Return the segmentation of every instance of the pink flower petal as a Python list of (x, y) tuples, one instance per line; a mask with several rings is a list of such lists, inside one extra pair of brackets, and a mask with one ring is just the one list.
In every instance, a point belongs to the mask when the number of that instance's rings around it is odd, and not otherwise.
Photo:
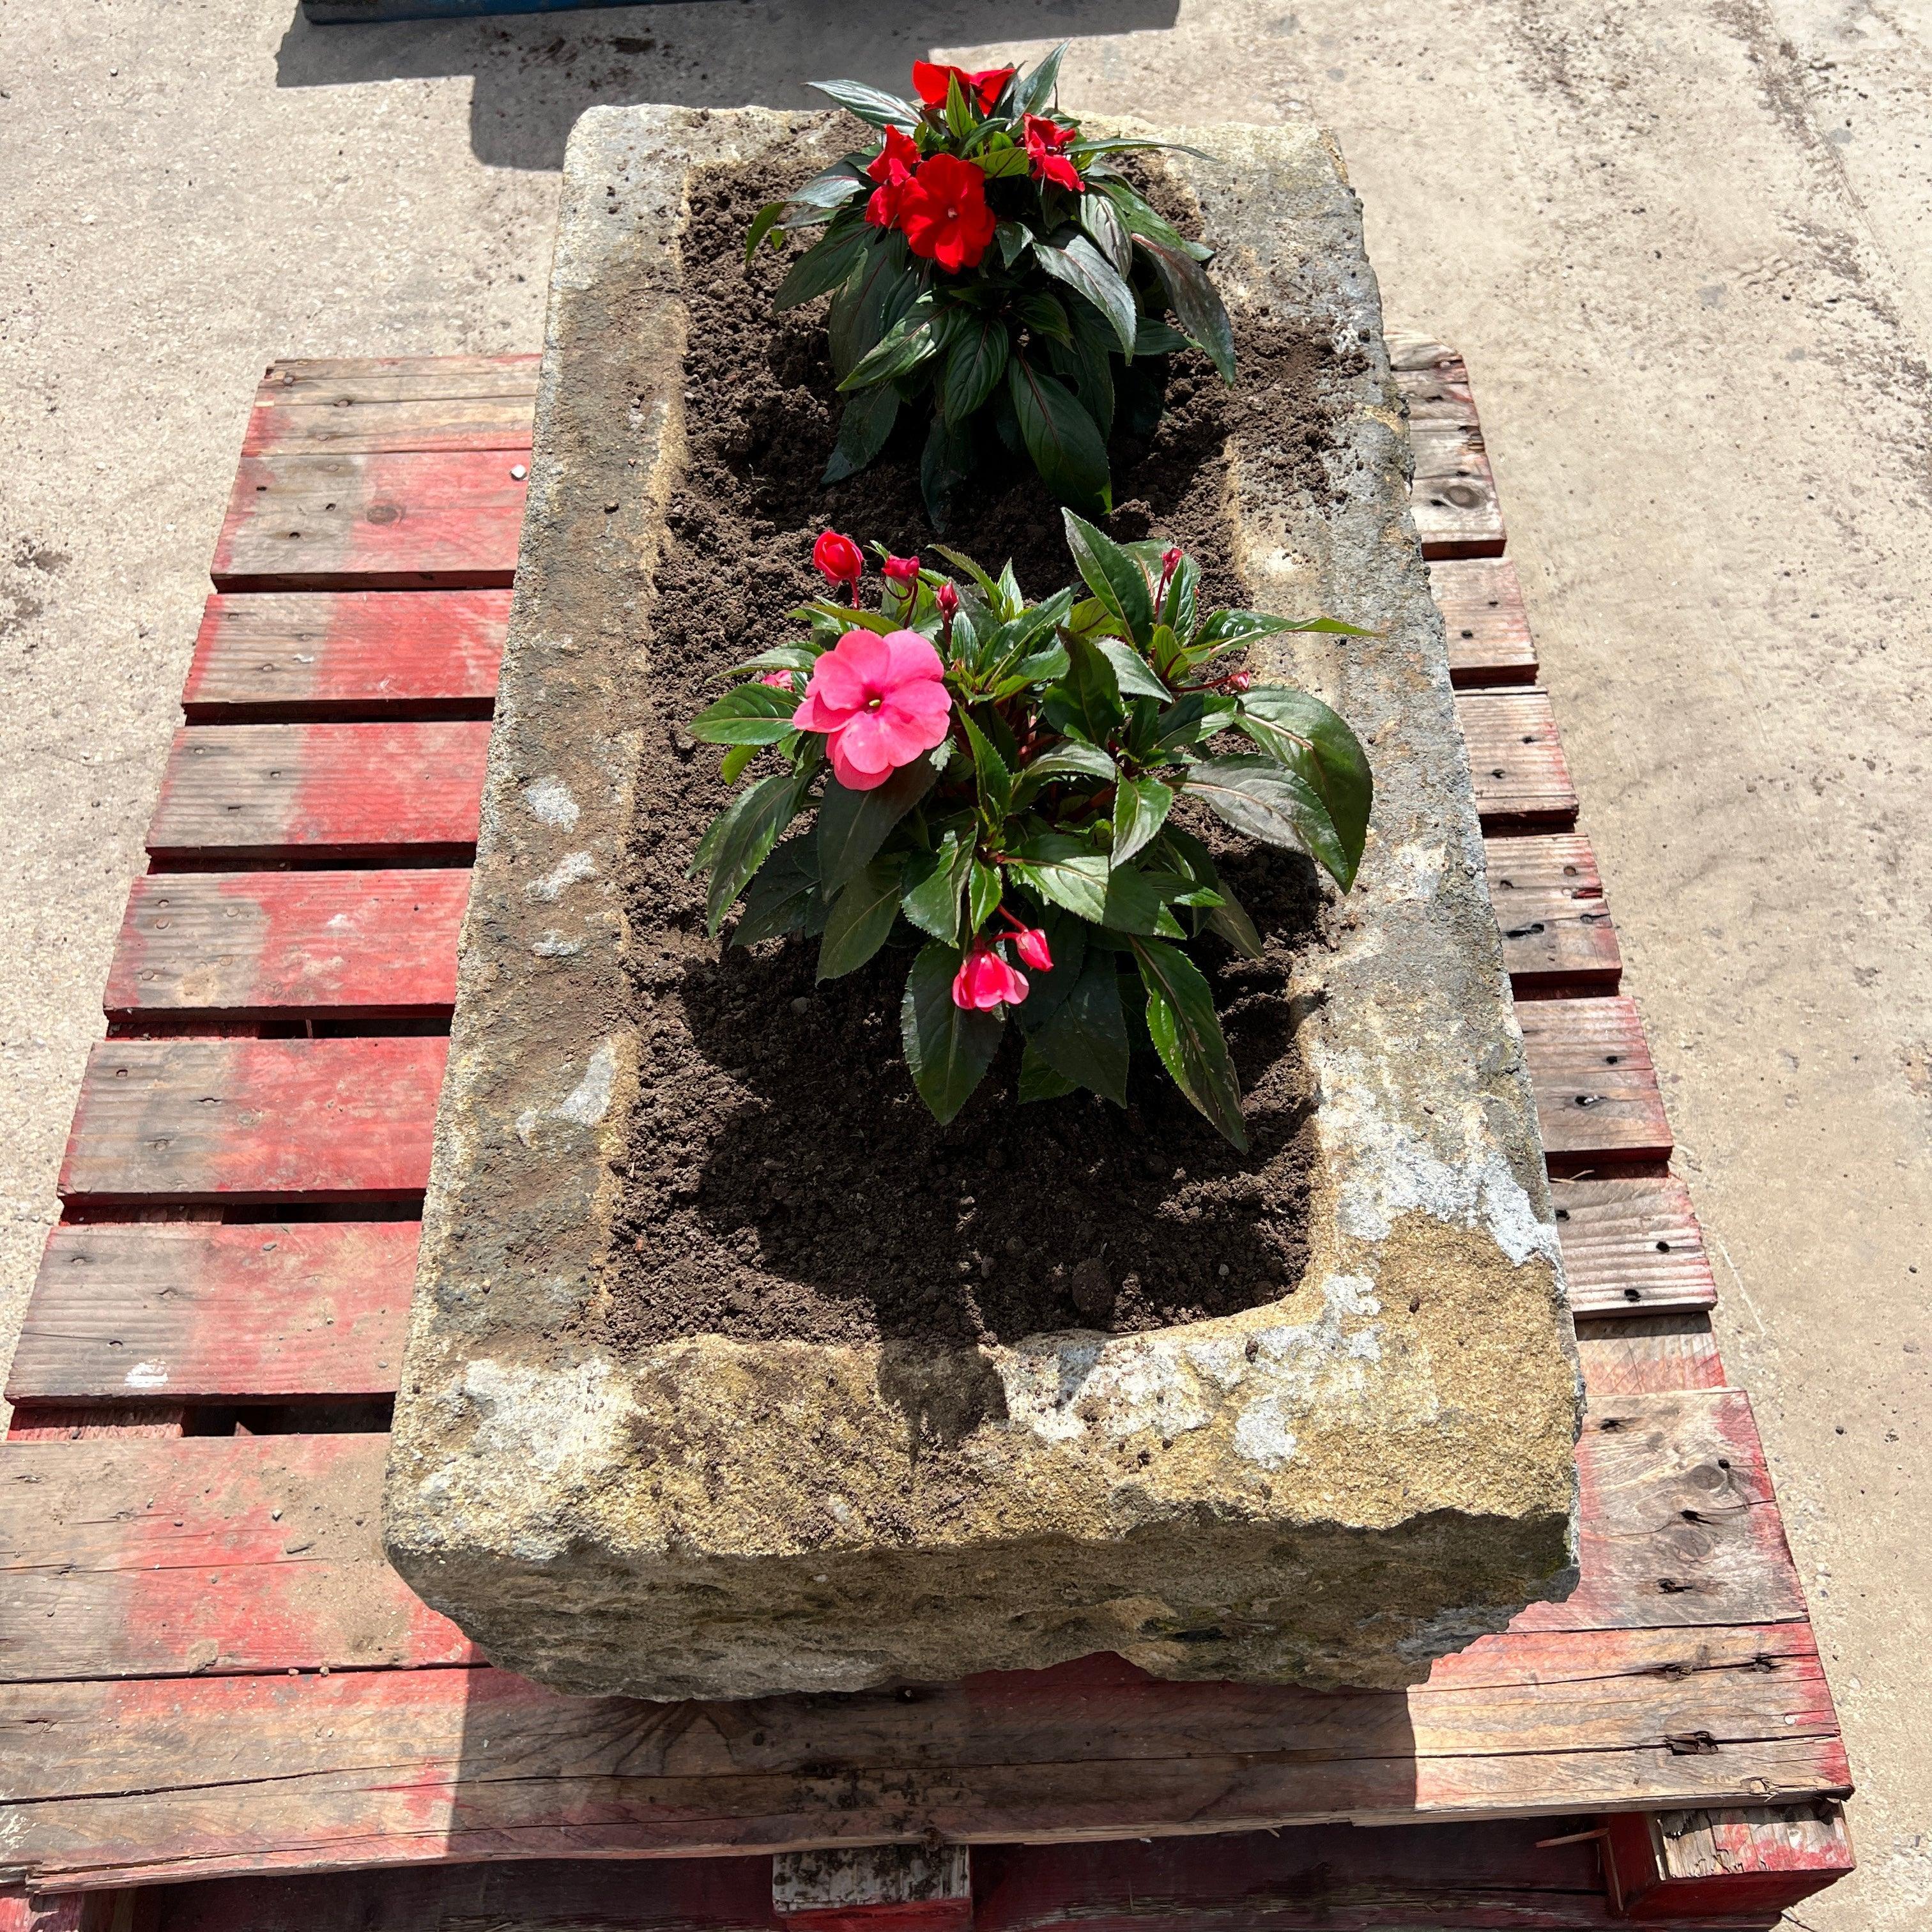
[(882, 640), (888, 652), (890, 682), (896, 686), (915, 680), (939, 680), (944, 676), (944, 665), (932, 643), (920, 634), (906, 628), (889, 634)]
[(861, 769), (888, 771), (916, 754), (916, 750), (903, 757), (894, 756), (894, 738), (881, 713), (862, 712), (851, 718), (836, 736), (844, 760)]
[(874, 770), (863, 770), (851, 765), (844, 756), (842, 733), (829, 740), (828, 748), (833, 775), (841, 785), (852, 791), (863, 791), (878, 788), (890, 775), (890, 767)]
[(836, 730), (856, 713), (853, 709), (835, 707), (826, 704), (820, 692), (808, 687), (806, 697), (795, 710), (791, 722), (800, 730), (827, 733)]

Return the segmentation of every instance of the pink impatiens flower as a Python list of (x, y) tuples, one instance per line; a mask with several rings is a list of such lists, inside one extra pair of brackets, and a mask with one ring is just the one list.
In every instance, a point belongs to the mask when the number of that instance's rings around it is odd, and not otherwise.
[(976, 938), (961, 964), (952, 985), (952, 997), (956, 1006), (967, 1010), (988, 1010), (1004, 1004), (1019, 1004), (1027, 998), (1030, 986), (1026, 976), (1009, 963), (988, 940)]
[(952, 700), (943, 682), (944, 666), (932, 643), (916, 632), (902, 629), (884, 636), (854, 628), (817, 660), (792, 723), (800, 730), (825, 734), (834, 776), (849, 790), (867, 790), (880, 786), (892, 772), (938, 746), (948, 734)]

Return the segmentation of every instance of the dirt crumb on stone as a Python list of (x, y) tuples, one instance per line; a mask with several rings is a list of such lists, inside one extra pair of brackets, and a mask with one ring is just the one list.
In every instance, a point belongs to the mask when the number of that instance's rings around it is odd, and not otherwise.
[[(1245, 962), (1211, 938), (1200, 944), (1246, 1093), (1252, 1151), (1238, 1156), (1182, 1098), (1149, 1054), (1136, 1054), (1126, 1111), (1086, 1096), (1016, 1107), (1017, 1041), (1011, 1036), (978, 1094), (947, 1126), (932, 1120), (902, 1064), (898, 1011), (910, 949), (892, 946), (853, 976), (814, 985), (815, 939), (726, 950), (704, 937), (702, 884), (683, 876), (699, 834), (728, 796), (712, 752), (682, 728), (717, 693), (717, 674), (784, 634), (779, 614), (823, 589), (809, 562), (812, 538), (827, 526), (903, 555), (933, 547), (917, 488), (917, 441), (900, 439), (864, 474), (829, 488), (820, 482), (839, 410), (824, 348), (823, 304), (775, 317), (769, 299), (787, 264), (766, 250), (747, 268), (742, 238), (755, 211), (810, 170), (797, 160), (697, 177), (683, 248), (692, 313), (684, 400), (688, 466), (671, 506), (651, 622), (652, 692), (629, 902), (644, 1067), (612, 1292), (596, 1321), (598, 1340), (623, 1352), (697, 1333), (758, 1340), (969, 1343), (1077, 1327), (1128, 1333), (1236, 1311), (1288, 1292), (1304, 1266), (1309, 1130), (1286, 980), (1324, 901), (1314, 867), (1299, 856), (1248, 845), (1196, 820), (1268, 941), (1264, 959)], [(1328, 500), (1332, 352), (1260, 316), (1236, 314), (1239, 381), (1231, 393), (1198, 355), (1174, 358), (1165, 416), (1150, 445), (1115, 440), (1116, 536), (1172, 536), (1202, 563), (1203, 607), (1246, 602), (1222, 508), (1227, 439), (1240, 432), (1286, 484)], [(1030, 474), (967, 500), (946, 538), (995, 569), (1008, 557), (1032, 597), (1072, 580), (1058, 510)]]

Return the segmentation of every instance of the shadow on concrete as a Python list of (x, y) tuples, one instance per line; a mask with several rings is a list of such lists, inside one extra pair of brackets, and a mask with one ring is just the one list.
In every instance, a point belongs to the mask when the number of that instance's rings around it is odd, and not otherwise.
[(892, 0), (695, 0), (694, 4), (648, 5), (470, 20), (312, 26), (297, 12), (278, 52), (278, 84), (284, 88), (340, 86), (472, 74), (472, 150), (486, 165), (536, 170), (559, 168), (571, 125), (591, 105), (647, 102), (712, 106), (814, 107), (825, 104), (806, 86), (812, 79), (850, 78), (905, 92), (910, 62), (938, 49), (1034, 44), (1172, 27), (1180, 0), (949, 0), (919, 7)]

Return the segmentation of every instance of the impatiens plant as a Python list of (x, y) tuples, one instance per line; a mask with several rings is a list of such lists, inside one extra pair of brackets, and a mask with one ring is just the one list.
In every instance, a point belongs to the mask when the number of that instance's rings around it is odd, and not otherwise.
[(1246, 1148), (1235, 1072), (1192, 942), (1209, 932), (1244, 956), (1262, 956), (1261, 937), (1179, 806), (1194, 800), (1243, 834), (1307, 853), (1346, 890), (1352, 884), (1365, 841), (1372, 789), (1364, 752), (1346, 722), (1314, 697), (1238, 668), (1238, 653), (1270, 633), (1310, 630), (1364, 634), (1345, 622), (1198, 608), (1198, 569), (1178, 548), (1115, 542), (1069, 510), (1065, 527), (1083, 584), (1029, 604), (1007, 566), (996, 580), (966, 556), (943, 549), (958, 578), (883, 552), (879, 608), (860, 607), (862, 556), (850, 538), (826, 532), (814, 558), (836, 596), (788, 613), (807, 634), (758, 653), (730, 674), (738, 681), (690, 724), (697, 740), (725, 747), (725, 778), (752, 778), (706, 831), (690, 870), (709, 872), (707, 928), (714, 937), (742, 895), (736, 946), (796, 933), (819, 936), (818, 979), (849, 974), (895, 940), (916, 944), (901, 1008), (904, 1048), (915, 1085), (938, 1120), (950, 1120), (982, 1078), (1011, 1018), (1023, 1036), (1019, 1098), (1043, 1100), (1084, 1088), (1124, 1105), (1131, 1048), (1150, 1042), (1184, 1094), (1237, 1148)]
[(1088, 137), (1054, 103), (1062, 46), (1028, 74), (1007, 67), (976, 72), (920, 61), (912, 68), (916, 104), (850, 81), (815, 85), (880, 135), (878, 152), (854, 152), (758, 215), (749, 232), (748, 260), (766, 238), (822, 226), (824, 232), (794, 262), (774, 298), (781, 310), (830, 292), (829, 352), (845, 405), (825, 480), (838, 481), (862, 469), (883, 450), (902, 409), (930, 419), (922, 462), (922, 489), (934, 524), (941, 526), (957, 487), (998, 446), (1027, 455), (1060, 501), (1086, 509), (1112, 507), (1107, 444), (1118, 421), (1145, 435), (1160, 419), (1169, 353), (1196, 346), (1232, 382), (1234, 350), (1228, 314), (1203, 268), (1212, 251), (1184, 237), (1112, 165), (1114, 155), (1159, 142)]

